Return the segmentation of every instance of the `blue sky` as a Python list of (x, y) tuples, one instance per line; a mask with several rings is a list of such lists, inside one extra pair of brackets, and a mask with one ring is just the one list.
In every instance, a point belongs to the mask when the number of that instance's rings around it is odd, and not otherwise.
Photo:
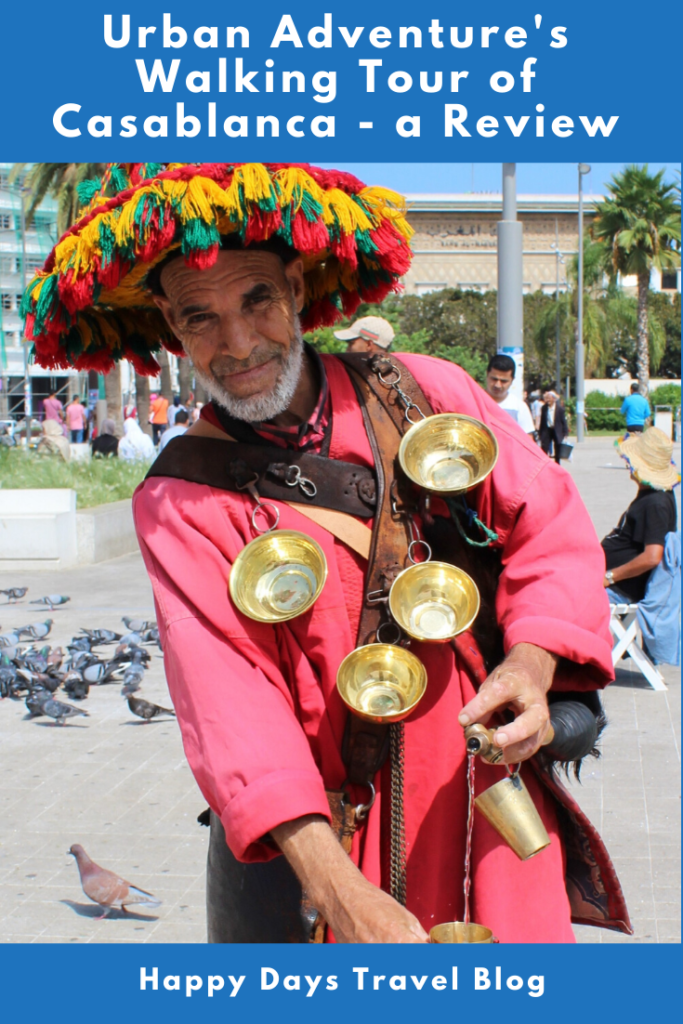
[[(501, 165), (494, 163), (399, 163), (355, 163), (337, 164), (337, 168), (349, 171), (368, 184), (380, 184), (404, 193), (434, 193), (501, 192)], [(577, 194), (577, 165), (561, 163), (528, 163), (517, 165), (517, 194)], [(626, 164), (594, 164), (590, 173), (584, 179), (585, 194), (602, 194), (604, 185), (614, 173), (623, 169)], [(665, 181), (678, 181), (673, 172), (680, 169), (680, 164), (650, 163), (649, 168), (653, 172), (665, 167)]]

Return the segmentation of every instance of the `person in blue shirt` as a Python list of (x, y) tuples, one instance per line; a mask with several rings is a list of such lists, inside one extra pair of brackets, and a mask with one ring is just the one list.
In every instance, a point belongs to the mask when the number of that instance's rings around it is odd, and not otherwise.
[(639, 392), (639, 383), (634, 381), (631, 385), (631, 394), (625, 398), (620, 411), (626, 418), (626, 425), (628, 433), (642, 433), (646, 422), (651, 416), (651, 410), (648, 401)]

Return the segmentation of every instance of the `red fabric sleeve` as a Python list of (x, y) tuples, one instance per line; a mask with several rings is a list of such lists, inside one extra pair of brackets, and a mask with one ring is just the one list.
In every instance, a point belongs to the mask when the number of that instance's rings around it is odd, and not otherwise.
[[(223, 822), (228, 844), (238, 860), (261, 861), (272, 858), (278, 851), (259, 841), (276, 825), (313, 812), (330, 818), (324, 784), (303, 730), (296, 717), (288, 687), (278, 669), (278, 645), (273, 627), (250, 624), (251, 640), (245, 639), (245, 628), (227, 597), (228, 568), (243, 543), (209, 488), (159, 478), (142, 484), (134, 498), (134, 513), (141, 549), (154, 591), (168, 683), (178, 717), (187, 759), (204, 797)], [(233, 639), (249, 654), (241, 653)]]

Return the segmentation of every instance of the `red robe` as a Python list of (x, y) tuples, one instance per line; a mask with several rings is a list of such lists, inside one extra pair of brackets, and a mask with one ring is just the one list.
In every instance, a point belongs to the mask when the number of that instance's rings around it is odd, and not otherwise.
[[(266, 860), (278, 854), (259, 840), (279, 823), (312, 813), (329, 815), (324, 789), (340, 788), (346, 777), (340, 753), (346, 713), (335, 687), (338, 664), (354, 648), (364, 585), (365, 561), (323, 529), (287, 505), (280, 505), (280, 526), (306, 532), (323, 547), (330, 571), (322, 594), (310, 612), (280, 625), (259, 624), (240, 615), (228, 597), (228, 576), (236, 555), (254, 537), (249, 523), (254, 501), (248, 496), (168, 478), (150, 478), (135, 491), (134, 514), (143, 556), (153, 585), (168, 681), (191, 768), (206, 800), (222, 820), (230, 848), (241, 861)], [(460, 412), (483, 420), (497, 436), (501, 455), (491, 476), (469, 496), (481, 518), (499, 534), (503, 562), (495, 607), (506, 650), (518, 642), (531, 642), (566, 659), (554, 682), (554, 689), (593, 689), (613, 679), (608, 602), (602, 584), (604, 557), (588, 514), (569, 475), (549, 460), (467, 374), (455, 365), (428, 357), (400, 354), (437, 412)], [(407, 848), (407, 905), (427, 930), (436, 923), (461, 919), (467, 793), (464, 736), (456, 718), (474, 694), (473, 680), (450, 644), (411, 646), (428, 670), (427, 694), (405, 725), (405, 817)], [(573, 942), (555, 803), (528, 767), (522, 774), (552, 838), (551, 846), (529, 862), (521, 862), (478, 813), (474, 827), (472, 919), (491, 928), (502, 942)], [(334, 357), (324, 357), (330, 388), (333, 426), (330, 457), (372, 466), (372, 458), (358, 402), (345, 369)], [(354, 839), (352, 857), (369, 880), (384, 887), (380, 837), (384, 771), (376, 804)], [(477, 792), (502, 778), (505, 770), (477, 763)]]

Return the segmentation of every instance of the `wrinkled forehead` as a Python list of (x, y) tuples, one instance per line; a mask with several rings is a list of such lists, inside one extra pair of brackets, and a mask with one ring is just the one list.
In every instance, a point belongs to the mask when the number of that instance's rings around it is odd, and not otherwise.
[(214, 266), (201, 270), (188, 266), (181, 257), (172, 261), (162, 270), (160, 281), (165, 295), (173, 305), (184, 304), (190, 299), (208, 301), (213, 298), (231, 296), (238, 298), (259, 284), (271, 285), (275, 290), (287, 289), (287, 281), (282, 261), (276, 254), (260, 251), (228, 251), (220, 250)]

